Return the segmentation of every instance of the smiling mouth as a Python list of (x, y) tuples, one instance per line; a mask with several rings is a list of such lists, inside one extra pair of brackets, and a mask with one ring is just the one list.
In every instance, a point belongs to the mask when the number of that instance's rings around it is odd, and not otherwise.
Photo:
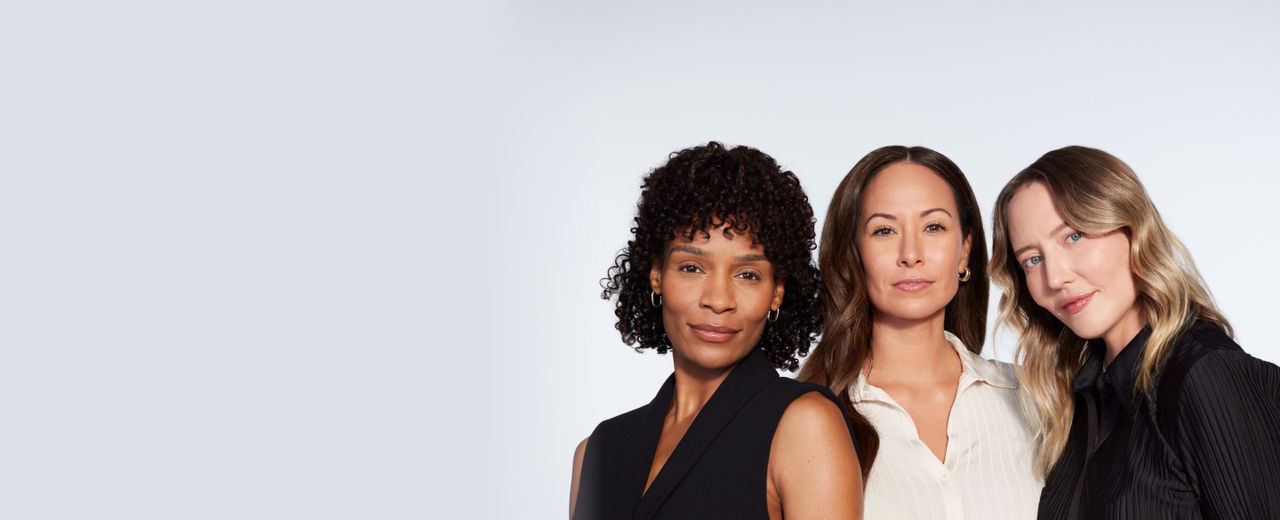
[(1059, 306), (1069, 314), (1075, 314), (1079, 312), (1090, 302), (1093, 295), (1097, 293), (1094, 291), (1083, 295), (1066, 300)]
[(727, 341), (735, 337), (739, 330), (725, 327), (701, 324), (697, 325), (689, 325), (695, 336), (704, 341), (715, 343), (719, 343)]

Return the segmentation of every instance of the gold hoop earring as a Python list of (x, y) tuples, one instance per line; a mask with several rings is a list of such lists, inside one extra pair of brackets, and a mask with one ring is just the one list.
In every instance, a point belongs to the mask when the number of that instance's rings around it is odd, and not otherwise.
[(768, 322), (772, 323), (777, 321), (780, 316), (780, 309), (774, 308), (768, 312), (767, 317)]
[(970, 279), (971, 275), (971, 270), (965, 265), (963, 273), (958, 275), (960, 283), (966, 282)]
[(656, 291), (651, 291), (650, 300), (652, 307), (661, 307), (661, 295), (655, 292)]

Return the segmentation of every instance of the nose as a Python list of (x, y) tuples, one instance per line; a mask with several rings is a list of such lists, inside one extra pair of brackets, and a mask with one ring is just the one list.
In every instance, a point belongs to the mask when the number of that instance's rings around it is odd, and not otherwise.
[(718, 314), (726, 312), (735, 308), (735, 300), (729, 275), (722, 275), (710, 276), (705, 280), (699, 303), (704, 307), (709, 309)]
[(909, 233), (904, 233), (899, 243), (899, 254), (898, 265), (905, 267), (913, 267), (923, 262), (923, 259), (920, 253), (918, 239), (913, 235)]
[(1062, 254), (1050, 261), (1047, 257), (1043, 262), (1046, 281), (1049, 287), (1054, 290), (1061, 289), (1074, 281), (1074, 274), (1069, 264)]

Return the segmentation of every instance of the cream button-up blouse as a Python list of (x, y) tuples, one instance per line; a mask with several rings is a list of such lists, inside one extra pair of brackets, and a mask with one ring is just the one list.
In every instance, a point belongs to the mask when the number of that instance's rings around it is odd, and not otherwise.
[(880, 445), (865, 487), (864, 512), (867, 519), (991, 520), (1035, 518), (1043, 481), (1035, 475), (1033, 468), (1035, 422), (1022, 409), (1013, 365), (983, 358), (969, 351), (956, 336), (947, 331), (947, 340), (958, 353), (962, 363), (962, 372), (947, 426), (948, 440), (944, 462), (940, 461), (919, 438), (913, 420), (885, 391), (867, 383), (861, 374), (847, 389), (856, 409), (867, 418), (880, 435)]

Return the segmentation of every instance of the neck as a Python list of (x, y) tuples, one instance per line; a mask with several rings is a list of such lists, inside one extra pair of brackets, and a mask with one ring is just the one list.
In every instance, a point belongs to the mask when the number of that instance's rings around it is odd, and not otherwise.
[(674, 360), (675, 385), (670, 414), (678, 421), (690, 420), (696, 416), (729, 374), (741, 361), (725, 368), (709, 368), (697, 366), (677, 356), (673, 356)]
[(871, 345), (872, 356), (867, 368), (874, 368), (878, 378), (905, 379), (932, 379), (941, 374), (949, 374), (959, 368), (959, 357), (947, 341), (944, 332), (944, 313), (940, 310), (936, 315), (920, 320), (906, 320), (883, 316), (877, 313), (873, 317)]
[(1106, 348), (1104, 366), (1110, 364), (1119, 354), (1147, 324), (1146, 320), (1138, 305), (1133, 305), (1111, 329), (1105, 332), (1103, 338)]

